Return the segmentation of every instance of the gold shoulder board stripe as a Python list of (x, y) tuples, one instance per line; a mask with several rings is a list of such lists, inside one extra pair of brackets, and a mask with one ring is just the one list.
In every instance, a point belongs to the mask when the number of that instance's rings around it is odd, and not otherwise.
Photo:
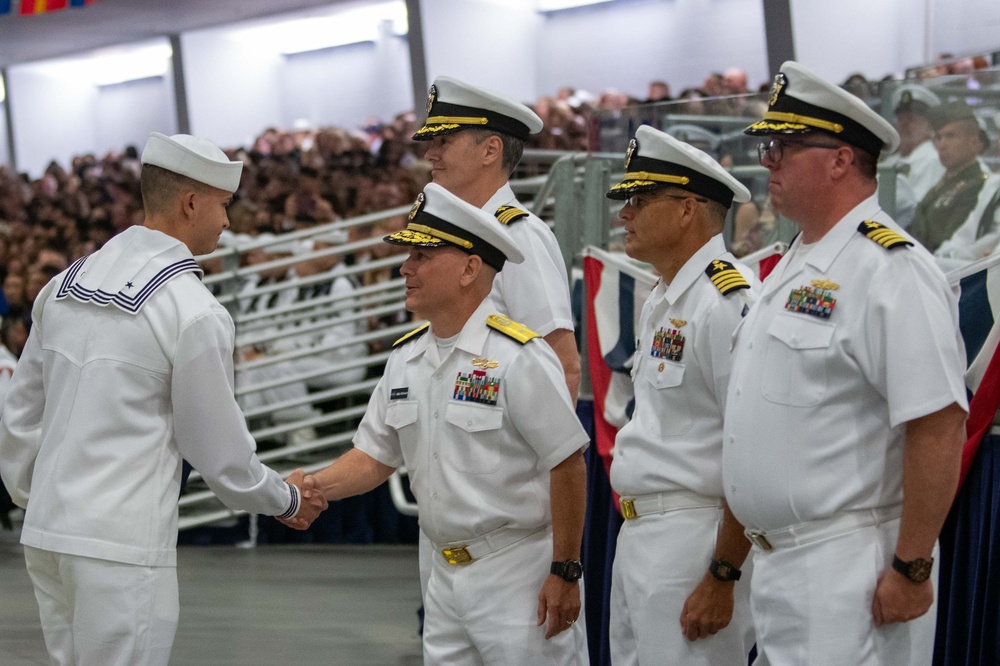
[(513, 321), (502, 315), (494, 314), (487, 317), (487, 325), (492, 328), (501, 332), (522, 344), (524, 344), (534, 338), (542, 337), (540, 335), (521, 324)]
[(858, 225), (858, 232), (876, 243), (889, 250), (901, 247), (913, 246), (913, 243), (901, 235), (879, 223), (869, 220), (867, 220)]
[(742, 289), (749, 289), (750, 285), (739, 271), (735, 267), (732, 263), (722, 260), (713, 260), (704, 271), (723, 296), (735, 291)]
[(394, 348), (408, 341), (413, 340), (419, 337), (429, 329), (429, 323), (424, 323), (424, 324), (404, 335), (394, 342), (393, 347)]
[(528, 212), (512, 206), (505, 206), (499, 206), (495, 213), (495, 216), (502, 224), (507, 225), (528, 216)]

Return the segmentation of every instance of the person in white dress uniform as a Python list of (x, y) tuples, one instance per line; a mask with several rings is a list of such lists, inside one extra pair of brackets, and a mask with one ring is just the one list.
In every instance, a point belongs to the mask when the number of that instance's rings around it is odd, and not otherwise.
[(632, 368), (635, 402), (632, 418), (617, 434), (610, 474), (625, 521), (619, 533), (612, 573), (610, 651), (614, 666), (649, 664), (744, 665), (752, 645), (749, 612), (749, 573), (739, 570), (750, 547), (739, 524), (725, 506), (722, 484), (722, 442), (723, 412), (730, 371), (731, 335), (752, 303), (756, 277), (727, 251), (721, 235), (730, 206), (750, 200), (750, 192), (707, 154), (649, 126), (640, 126), (628, 148), (624, 179), (609, 190), (608, 198), (627, 200), (621, 214), (625, 230), (625, 251), (630, 257), (651, 263), (661, 277), (642, 307)]
[(865, 665), (931, 664), (935, 628), (936, 540), (957, 488), (967, 406), (964, 383), (964, 349), (958, 330), (957, 298), (930, 254), (920, 247), (879, 207), (874, 174), (879, 153), (897, 147), (895, 128), (860, 101), (795, 62), (786, 62), (776, 77), (765, 117), (745, 130), (762, 138), (758, 155), (769, 172), (769, 189), (774, 207), (802, 230), (764, 283), (759, 298), (737, 331), (724, 423), (723, 484), (729, 506), (754, 543), (751, 609), (757, 637), (758, 664)]
[(35, 589), (46, 646), (54, 664), (85, 666), (167, 665), (179, 613), (176, 570), (177, 510), (182, 458), (190, 461), (222, 502), (232, 508), (279, 517), (302, 529), (327, 505), (321, 494), (304, 487), (301, 470), (285, 481), (256, 458), (255, 445), (233, 396), (233, 319), (200, 281), (201, 270), (192, 256), (212, 252), (228, 222), (226, 209), (239, 182), (242, 167), (209, 142), (192, 136), (151, 134), (143, 150), (141, 182), (146, 221), (115, 236), (98, 252), (80, 259), (48, 283), (34, 303), (32, 332), (12, 378), (0, 428), (0, 473), (15, 503), (26, 510), (21, 538), (29, 574)]
[(580, 560), (586, 498), (585, 465), (582, 454), (589, 441), (577, 418), (558, 359), (539, 334), (497, 312), (489, 294), (496, 273), (525, 258), (505, 228), (491, 216), (431, 182), (414, 205), (406, 229), (386, 237), (386, 241), (411, 247), (400, 272), (406, 281), (406, 308), (428, 322), (397, 341), (349, 452), (316, 474), (316, 485), (330, 501), (365, 492), (385, 481), (400, 464), (407, 465), (422, 527), (431, 545), (430, 572), (425, 599), (424, 655), (426, 664), (463, 665), (588, 664)]

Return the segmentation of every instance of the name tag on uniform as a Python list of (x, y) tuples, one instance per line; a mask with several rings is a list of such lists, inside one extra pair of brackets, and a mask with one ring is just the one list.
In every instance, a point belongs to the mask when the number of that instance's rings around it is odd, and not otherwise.
[(405, 399), (408, 397), (408, 387), (403, 387), (399, 388), (395, 388), (391, 389), (390, 396), (390, 400)]

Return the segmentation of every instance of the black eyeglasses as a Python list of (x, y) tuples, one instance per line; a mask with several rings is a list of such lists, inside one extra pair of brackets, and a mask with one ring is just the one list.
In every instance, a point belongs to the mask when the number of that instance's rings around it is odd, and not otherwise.
[[(625, 202), (637, 210), (641, 209), (648, 204), (654, 202), (649, 199), (649, 194), (640, 194), (630, 196)], [(680, 196), (682, 195), (664, 194), (662, 196), (670, 199), (681, 200), (692, 199), (700, 203), (707, 203), (708, 199), (692, 195)]]
[(773, 163), (777, 164), (783, 157), (785, 146), (793, 146), (810, 147), (826, 149), (839, 149), (841, 145), (834, 145), (827, 143), (822, 143), (803, 141), (788, 141), (777, 139), (772, 139), (765, 142), (760, 142), (757, 147), (758, 156), (759, 162), (764, 165), (765, 156)]

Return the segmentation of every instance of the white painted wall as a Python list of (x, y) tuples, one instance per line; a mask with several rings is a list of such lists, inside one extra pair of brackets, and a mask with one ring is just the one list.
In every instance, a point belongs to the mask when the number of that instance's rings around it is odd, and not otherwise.
[(150, 132), (157, 131), (169, 135), (177, 132), (176, 115), (171, 78), (167, 76), (127, 82), (99, 88), (95, 100), (95, 150), (101, 155), (110, 150), (121, 150), (130, 143), (141, 151)]
[(384, 32), (378, 41), (345, 46), (285, 57), (279, 84), (281, 124), (287, 128), (298, 120), (307, 120), (311, 126), (335, 125), (347, 128), (363, 127), (369, 118), (385, 120), (413, 108), (413, 99), (408, 47), (405, 38), (389, 35)]
[[(499, 91), (515, 99), (530, 102), (538, 96), (539, 80), (549, 65), (539, 59), (540, 41), (547, 39), (543, 17), (534, 12), (526, 0), (424, 0), (422, 6), (423, 29), (428, 82), (441, 75), (452, 76), (472, 84)], [(423, 112), (425, 92), (417, 95), (417, 111)]]
[(990, 52), (1000, 50), (1000, 4), (995, 0), (922, 0), (931, 4), (931, 56), (945, 52), (961, 54), (983, 50)]
[(615, 2), (548, 14), (536, 39), (538, 51), (538, 95), (552, 95), (562, 86), (569, 85), (596, 93), (611, 89), (644, 99), (651, 80), (666, 80), (675, 95), (686, 87), (698, 87), (709, 73), (737, 65), (748, 72), (750, 85), (755, 86), (769, 80), (761, 0), (619, 0)]
[[(858, 71), (870, 79), (880, 79), (888, 74), (901, 76), (908, 66), (925, 62), (926, 37), (925, 0), (838, 0), (834, 2), (818, 2), (814, 0), (791, 0), (791, 10), (797, 60), (829, 80), (839, 83)], [(948, 0), (952, 7), (978, 0)], [(1000, 31), (994, 35), (994, 48), (1000, 47)]]
[(247, 145), (266, 127), (282, 125), (282, 107), (279, 92), (282, 88), (282, 57), (261, 48), (229, 37), (226, 30), (209, 30), (184, 34), (181, 38), (181, 47), (191, 130), (192, 134), (210, 140), (223, 147)]
[(90, 84), (72, 80), (56, 78), (46, 73), (38, 65), (21, 65), (8, 69), (7, 90), (7, 103), (10, 107), (15, 136), (13, 138), (20, 172), (25, 170), (34, 176), (39, 176), (52, 159), (68, 166), (71, 156), (97, 151), (96, 88)]

